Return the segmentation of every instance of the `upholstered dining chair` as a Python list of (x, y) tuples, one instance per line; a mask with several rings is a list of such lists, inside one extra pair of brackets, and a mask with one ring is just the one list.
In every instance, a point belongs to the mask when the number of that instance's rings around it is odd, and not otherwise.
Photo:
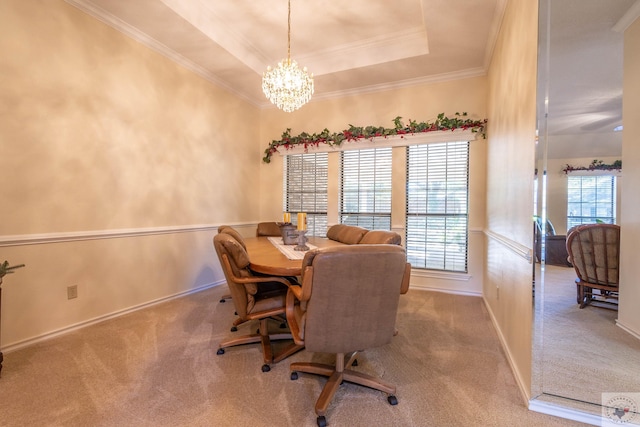
[(256, 237), (265, 236), (280, 236), (282, 235), (280, 227), (276, 222), (261, 222), (257, 224), (256, 233)]
[(222, 225), (218, 227), (218, 233), (225, 233), (230, 235), (235, 239), (246, 249), (246, 244), (243, 237), (242, 236), (239, 231), (232, 227), (227, 225)]
[(602, 306), (608, 308), (617, 308), (619, 276), (620, 226), (612, 224), (587, 224), (578, 226), (572, 229), (567, 238), (567, 251), (569, 255), (569, 260), (573, 265), (578, 277), (576, 280), (577, 302), (582, 309), (594, 301), (610, 303)]
[(366, 233), (358, 243), (361, 244), (388, 244), (401, 245), (402, 240), (401, 235), (397, 233), (392, 231), (382, 230), (371, 230)]
[(335, 365), (296, 362), (290, 365), (291, 380), (298, 379), (298, 373), (303, 372), (321, 375), (328, 379), (315, 405), (318, 426), (325, 426), (327, 409), (337, 389), (344, 380), (388, 393), (388, 403), (397, 405), (396, 386), (377, 377), (353, 370), (358, 352), (388, 344), (394, 335), (396, 318), (400, 294), (408, 291), (411, 266), (406, 261), (404, 249), (397, 245), (375, 244), (371, 245), (349, 245), (312, 250), (305, 254), (302, 267), (302, 285), (289, 287), (287, 298), (287, 318), (295, 343), (304, 347), (309, 351), (335, 354)]
[(293, 284), (287, 279), (280, 277), (257, 276), (252, 273), (249, 267), (250, 262), (249, 257), (244, 247), (234, 238), (230, 234), (220, 233), (214, 236), (213, 243), (230, 290), (238, 318), (236, 324), (255, 320), (259, 322), (258, 333), (232, 338), (220, 343), (217, 354), (224, 354), (226, 348), (244, 344), (261, 343), (264, 361), (262, 372), (269, 372), (271, 363), (276, 363), (304, 348), (294, 343), (284, 347), (279, 353), (274, 354), (270, 341), (277, 340), (293, 339), (291, 333), (270, 333), (268, 321), (285, 315), (285, 305), (287, 288)]
[[(218, 227), (218, 233), (225, 233), (230, 235), (233, 237), (246, 249), (246, 245), (242, 236), (239, 232), (232, 227), (227, 225), (222, 225)], [(219, 302), (223, 303), (227, 300), (232, 298), (230, 292), (229, 294), (225, 294), (220, 298)], [(237, 324), (232, 327), (232, 332), (236, 328)]]
[(348, 244), (357, 244), (369, 230), (361, 227), (355, 226), (351, 226), (344, 224), (336, 224), (328, 228), (326, 234), (327, 238), (343, 243)]

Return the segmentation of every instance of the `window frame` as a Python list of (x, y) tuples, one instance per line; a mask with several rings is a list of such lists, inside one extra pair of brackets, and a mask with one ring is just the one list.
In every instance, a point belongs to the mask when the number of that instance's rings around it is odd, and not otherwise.
[[(616, 224), (617, 184), (617, 175), (612, 173), (588, 174), (582, 174), (572, 173), (567, 175), (567, 183), (566, 187), (567, 193), (567, 209), (566, 220), (567, 230), (578, 225), (602, 222), (612, 224)], [(579, 187), (580, 195), (576, 198), (580, 201), (572, 201), (571, 192), (571, 182), (579, 179), (580, 183)], [(592, 202), (582, 200), (589, 198), (584, 194), (589, 192), (588, 184), (587, 180), (593, 180), (594, 184), (592, 191), (594, 198)], [(598, 190), (603, 189), (607, 189), (607, 195), (610, 200), (606, 201), (601, 201), (602, 192)], [(580, 215), (571, 215), (572, 210), (572, 205), (579, 205), (579, 210)], [(610, 211), (611, 215), (598, 215), (598, 211), (604, 207)], [(593, 215), (583, 215), (585, 207), (592, 210)], [(598, 183), (605, 180), (610, 181), (607, 183)]]
[[(468, 273), (469, 238), (469, 183), (470, 141), (453, 141), (439, 143), (415, 145), (407, 147), (406, 162), (406, 193), (405, 222), (407, 259), (415, 269), (434, 270), (456, 273)], [(462, 196), (460, 190), (465, 190)], [(465, 208), (460, 209), (461, 203)], [(442, 159), (443, 149), (445, 154)]]
[(339, 223), (358, 226), (370, 229), (376, 229), (391, 230), (392, 201), (393, 189), (393, 175), (392, 164), (393, 153), (391, 147), (382, 147), (340, 152), (340, 187), (338, 211)]
[[(307, 212), (307, 236), (326, 236), (328, 211), (328, 154), (324, 153), (301, 153), (287, 155), (283, 165), (284, 170), (283, 177), (283, 211), (292, 213), (292, 222), (297, 226), (297, 212)], [(295, 191), (291, 191), (291, 186), (298, 186)], [(299, 161), (299, 165), (295, 165), (295, 161)], [(314, 165), (308, 169), (305, 166)]]

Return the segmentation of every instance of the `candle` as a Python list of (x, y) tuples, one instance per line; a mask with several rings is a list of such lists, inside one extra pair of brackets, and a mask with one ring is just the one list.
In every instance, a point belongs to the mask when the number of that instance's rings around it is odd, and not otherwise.
[(298, 221), (297, 226), (297, 230), (301, 231), (305, 231), (307, 228), (307, 222), (306, 213), (298, 213), (298, 217), (297, 215)]
[(289, 212), (285, 212), (283, 216), (283, 222), (286, 223), (291, 223), (291, 214)]

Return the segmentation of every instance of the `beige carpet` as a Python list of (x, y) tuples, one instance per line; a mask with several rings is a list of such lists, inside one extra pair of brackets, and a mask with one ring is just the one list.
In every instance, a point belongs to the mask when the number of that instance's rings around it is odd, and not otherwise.
[(600, 404), (602, 392), (640, 392), (640, 341), (616, 325), (617, 311), (589, 306), (581, 310), (576, 302), (575, 277), (575, 269), (555, 266), (546, 266), (544, 284), (543, 368), (542, 379), (544, 392), (561, 396), (567, 396), (579, 401)]
[[(231, 334), (229, 328), (234, 316), (232, 302), (217, 303), (227, 287), (218, 287), (117, 318), (6, 355), (0, 383), (0, 426), (316, 426), (314, 404), (325, 380), (303, 373), (297, 381), (290, 381), (288, 367), (290, 361), (327, 359), (327, 355), (316, 355), (303, 351), (273, 367), (269, 373), (261, 373), (262, 358), (257, 345), (229, 349), (224, 355), (216, 356), (217, 342)], [(581, 424), (528, 411), (519, 392), (481, 298), (422, 291), (411, 291), (402, 297), (397, 326), (400, 332), (390, 345), (367, 351), (359, 358), (359, 369), (382, 376), (397, 385), (398, 406), (388, 405), (384, 393), (344, 383), (328, 410), (327, 419), (330, 426), (573, 426)], [(237, 333), (245, 333), (248, 327), (243, 325)]]

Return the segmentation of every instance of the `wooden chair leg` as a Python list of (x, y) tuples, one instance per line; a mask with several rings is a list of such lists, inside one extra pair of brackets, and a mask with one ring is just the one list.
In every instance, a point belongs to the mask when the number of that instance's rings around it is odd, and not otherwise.
[(592, 288), (582, 285), (581, 286), (581, 300), (580, 307), (581, 309), (585, 307), (590, 304), (593, 298), (592, 293), (593, 292)]
[(581, 286), (580, 284), (576, 282), (576, 294), (577, 304), (581, 304), (582, 302), (581, 290)]

